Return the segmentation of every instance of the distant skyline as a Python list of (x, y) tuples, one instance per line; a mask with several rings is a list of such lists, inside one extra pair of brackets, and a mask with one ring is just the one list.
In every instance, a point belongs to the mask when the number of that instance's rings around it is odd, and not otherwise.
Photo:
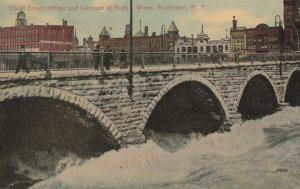
[[(273, 27), (276, 14), (280, 15), (283, 21), (283, 0), (182, 0), (133, 0), (134, 4), (134, 34), (139, 31), (139, 20), (142, 19), (142, 31), (145, 25), (149, 26), (149, 35), (153, 32), (160, 33), (162, 24), (168, 27), (173, 20), (179, 29), (181, 36), (189, 36), (200, 33), (202, 23), (205, 27), (205, 31), (211, 39), (219, 39), (225, 37), (227, 28), (229, 30), (232, 24), (232, 17), (237, 16), (239, 26), (254, 27), (261, 23), (265, 23)], [(0, 25), (1, 27), (13, 26), (16, 18), (16, 14), (20, 8), (25, 7), (25, 12), (27, 17), (28, 23), (41, 24), (61, 24), (63, 19), (67, 19), (69, 25), (74, 25), (77, 31), (77, 36), (82, 44), (82, 38), (91, 35), (97, 40), (99, 34), (104, 26), (111, 28), (110, 32), (112, 37), (122, 37), (125, 30), (125, 25), (129, 23), (129, 10), (125, 9), (129, 7), (129, 0), (47, 0), (1, 0), (0, 5), (0, 14), (1, 18)], [(100, 9), (106, 8), (110, 5), (114, 6), (117, 5), (117, 10), (108, 11)], [(138, 10), (137, 5), (142, 6), (151, 10)], [(158, 11), (158, 5), (165, 9), (159, 10)], [(99, 10), (85, 10), (89, 8), (97, 9)], [(79, 10), (74, 9), (77, 5)], [(50, 11), (48, 8), (56, 9)], [(69, 11), (69, 7), (74, 8)]]

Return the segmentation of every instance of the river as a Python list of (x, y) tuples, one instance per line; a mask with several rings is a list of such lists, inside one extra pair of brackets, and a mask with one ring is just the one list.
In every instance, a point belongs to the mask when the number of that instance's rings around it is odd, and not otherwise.
[[(64, 170), (55, 176), (45, 178), (41, 176), (42, 181), (33, 185), (30, 189), (51, 189), (55, 188), (68, 189), (99, 189), (103, 188), (114, 189), (148, 188), (175, 189), (197, 189), (202, 188), (223, 189), (253, 189), (260, 188), (269, 189), (300, 188), (300, 108), (287, 107), (282, 111), (258, 120), (247, 121), (241, 125), (234, 125), (231, 132), (211, 134), (205, 137), (194, 134), (188, 136), (168, 136), (167, 141), (162, 148), (150, 139), (146, 144), (132, 146), (116, 151), (110, 151), (98, 157), (83, 161), (71, 156), (63, 160)], [(40, 172), (27, 171), (32, 178), (38, 179)], [(182, 147), (179, 149), (172, 149), (177, 145)]]

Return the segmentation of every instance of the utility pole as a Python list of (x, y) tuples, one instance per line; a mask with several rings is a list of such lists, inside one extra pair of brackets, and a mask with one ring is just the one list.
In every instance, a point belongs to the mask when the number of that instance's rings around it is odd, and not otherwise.
[(164, 37), (166, 30), (166, 26), (163, 24), (161, 27), (162, 43), (162, 52), (164, 52)]
[(128, 93), (131, 98), (132, 98), (133, 94), (133, 72), (132, 74), (133, 70), (133, 36), (132, 38), (133, 34), (133, 0), (130, 0), (130, 27), (129, 44), (129, 49), (130, 53), (129, 51), (130, 60), (129, 75), (129, 88)]

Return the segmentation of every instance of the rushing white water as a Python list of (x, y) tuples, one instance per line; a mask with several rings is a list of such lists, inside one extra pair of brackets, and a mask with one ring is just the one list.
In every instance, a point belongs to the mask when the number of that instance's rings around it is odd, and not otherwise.
[(230, 189), (235, 188), (247, 188), (251, 189), (256, 188), (300, 188), (300, 108), (294, 108), (288, 107), (282, 111), (259, 120), (249, 121), (240, 125), (236, 125), (232, 127), (232, 131), (224, 134), (220, 133), (215, 133), (202, 138), (195, 135), (191, 141), (179, 150), (172, 153), (164, 150), (152, 141), (146, 143), (139, 146), (132, 146), (126, 149), (122, 149), (118, 151), (110, 151), (97, 158), (91, 159), (78, 166), (70, 166), (57, 176), (36, 184), (31, 189), (64, 188), (69, 189), (74, 188), (83, 189), (118, 188), (189, 188), (226, 188)]

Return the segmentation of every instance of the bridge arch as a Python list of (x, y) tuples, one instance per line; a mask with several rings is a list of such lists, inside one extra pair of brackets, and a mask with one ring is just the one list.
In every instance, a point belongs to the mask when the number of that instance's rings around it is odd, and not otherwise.
[(95, 118), (98, 123), (104, 130), (108, 132), (115, 141), (119, 144), (121, 144), (121, 140), (122, 136), (121, 134), (111, 121), (101, 110), (91, 103), (83, 98), (64, 90), (49, 87), (41, 86), (20, 86), (2, 90), (0, 92), (0, 103), (8, 100), (22, 98), (29, 98), (38, 97), (47, 98), (55, 100), (62, 101), (75, 106), (86, 112), (88, 114)]
[(197, 74), (190, 74), (188, 75), (181, 76), (173, 80), (166, 85), (152, 101), (146, 111), (143, 115), (143, 119), (142, 123), (140, 127), (141, 131), (144, 131), (148, 121), (151, 115), (158, 104), (166, 95), (169, 92), (176, 87), (187, 82), (194, 82), (202, 85), (206, 87), (212, 94), (216, 99), (220, 105), (224, 112), (223, 111), (226, 120), (226, 122), (229, 116), (229, 112), (221, 94), (218, 90), (211, 82)]
[(300, 79), (300, 68), (294, 68), (289, 74), (285, 84), (284, 92), (283, 97), (283, 101), (286, 102), (290, 103), (292, 105), (300, 105), (300, 102), (296, 100), (299, 99), (300, 95), (300, 83), (299, 85)]
[(247, 91), (251, 91), (247, 88), (249, 88), (249, 85), (254, 84), (252, 83), (261, 79), (265, 86), (259, 86), (261, 91), (264, 87), (270, 91), (267, 92), (270, 92), (273, 99), (270, 100), (274, 100), (274, 104), (275, 102), (277, 106), (278, 105), (280, 101), (276, 88), (271, 79), (265, 72), (261, 71), (254, 71), (247, 77), (242, 85), (241, 85), (238, 97), (236, 101), (236, 111), (243, 114), (241, 111), (241, 106), (244, 100), (246, 100), (246, 97), (243, 96), (245, 96)]

